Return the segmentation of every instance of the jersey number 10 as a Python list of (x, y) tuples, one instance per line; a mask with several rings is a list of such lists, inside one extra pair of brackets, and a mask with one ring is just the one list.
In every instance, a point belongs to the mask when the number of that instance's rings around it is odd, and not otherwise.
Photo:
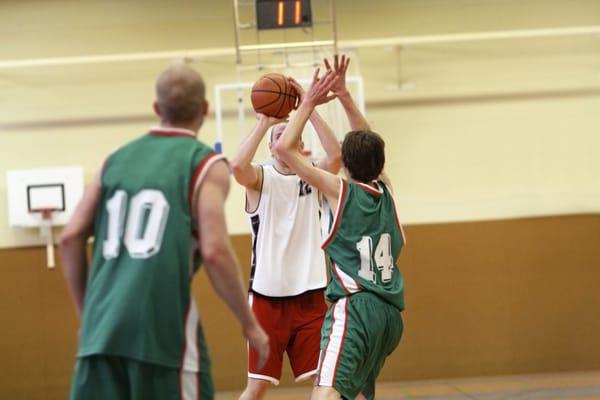
[[(103, 242), (103, 254), (106, 259), (116, 258), (119, 254), (122, 240), (131, 258), (148, 258), (157, 253), (160, 249), (169, 212), (169, 204), (161, 191), (153, 189), (144, 189), (134, 195), (129, 202), (129, 210), (127, 210), (128, 196), (126, 192), (118, 189), (106, 203), (106, 208), (108, 215), (107, 239)], [(128, 219), (125, 224), (126, 214)]]
[(361, 240), (356, 245), (357, 250), (360, 252), (361, 264), (359, 272), (359, 276), (376, 284), (376, 271), (374, 270), (372, 260), (374, 260), (378, 270), (381, 272), (381, 281), (385, 283), (391, 281), (394, 266), (394, 262), (391, 250), (391, 235), (388, 233), (383, 233), (380, 237), (374, 253), (373, 252), (373, 246), (371, 237), (367, 236), (363, 236)]

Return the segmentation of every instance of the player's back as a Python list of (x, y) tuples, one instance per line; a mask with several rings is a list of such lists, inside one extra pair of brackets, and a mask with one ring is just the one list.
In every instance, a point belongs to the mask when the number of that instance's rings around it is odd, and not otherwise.
[(182, 358), (186, 325), (198, 323), (190, 293), (190, 281), (199, 259), (193, 260), (197, 242), (193, 237), (191, 202), (195, 187), (212, 161), (218, 158), (209, 147), (195, 140), (191, 133), (156, 130), (129, 143), (109, 156), (102, 171), (102, 196), (95, 223), (95, 242), (91, 275), (86, 293), (79, 355), (107, 353), (178, 368)]
[(328, 256), (331, 278), (327, 291), (327, 300), (334, 301), (341, 297), (360, 292), (371, 292), (401, 310), (404, 309), (404, 291), (402, 275), (396, 265), (396, 261), (405, 242), (403, 231), (398, 219), (392, 195), (383, 182), (377, 182), (377, 188), (361, 183), (350, 183), (343, 181), (341, 197), (335, 217), (331, 223), (329, 235), (323, 243), (323, 248)]

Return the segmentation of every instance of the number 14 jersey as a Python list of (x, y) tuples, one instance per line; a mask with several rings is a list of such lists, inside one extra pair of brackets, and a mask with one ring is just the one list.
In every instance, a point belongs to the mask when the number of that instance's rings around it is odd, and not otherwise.
[(392, 195), (383, 182), (374, 182), (378, 188), (362, 183), (348, 183), (340, 178), (340, 193), (335, 217), (330, 223), (329, 234), (321, 246), (327, 255), (330, 279), (326, 294), (328, 300), (334, 302), (340, 298), (362, 291), (373, 293), (400, 310), (404, 310), (404, 287), (402, 275), (396, 265), (396, 261), (405, 242), (404, 234), (398, 219)]

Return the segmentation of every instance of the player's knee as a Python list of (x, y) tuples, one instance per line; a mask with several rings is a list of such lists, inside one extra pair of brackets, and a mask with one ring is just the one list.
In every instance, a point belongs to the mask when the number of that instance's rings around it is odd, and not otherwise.
[(249, 379), (248, 383), (245, 390), (240, 397), (240, 400), (261, 400), (265, 395), (267, 390), (270, 383), (268, 381), (252, 379)]

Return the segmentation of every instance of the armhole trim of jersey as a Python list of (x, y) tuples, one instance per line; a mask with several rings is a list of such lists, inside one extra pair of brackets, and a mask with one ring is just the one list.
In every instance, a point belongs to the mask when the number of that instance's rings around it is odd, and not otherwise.
[(335, 235), (340, 223), (341, 215), (345, 200), (346, 194), (346, 185), (343, 179), (339, 177), (340, 183), (340, 192), (337, 204), (336, 213), (333, 222), (331, 230), (329, 234), (323, 243), (322, 242), (321, 248), (324, 249), (329, 245)]
[(357, 185), (364, 189), (366, 191), (374, 196), (379, 197), (382, 195), (383, 191), (380, 186), (379, 182), (375, 181), (372, 181), (377, 184), (378, 188), (379, 189), (376, 189), (369, 185), (361, 182), (357, 182)]
[(383, 182), (381, 183), (384, 185), (388, 192), (392, 201), (392, 203), (394, 210), (395, 219), (402, 236), (403, 244), (406, 245), (406, 237), (401, 223), (400, 222), (398, 215), (397, 208), (393, 194), (389, 187)]
[(192, 178), (190, 182), (189, 195), (188, 201), (191, 208), (193, 208), (193, 201), (202, 181), (206, 175), (211, 166), (218, 161), (223, 160), (227, 161), (224, 155), (214, 152), (208, 154), (196, 168), (193, 173)]
[(251, 215), (256, 213), (258, 211), (262, 197), (263, 187), (265, 176), (265, 172), (263, 166), (259, 164), (258, 166), (260, 167), (261, 173), (261, 179), (259, 191), (259, 198), (256, 206), (254, 210), (251, 210), (253, 211), (248, 210), (248, 190), (246, 190), (245, 195), (245, 209), (246, 213)]

